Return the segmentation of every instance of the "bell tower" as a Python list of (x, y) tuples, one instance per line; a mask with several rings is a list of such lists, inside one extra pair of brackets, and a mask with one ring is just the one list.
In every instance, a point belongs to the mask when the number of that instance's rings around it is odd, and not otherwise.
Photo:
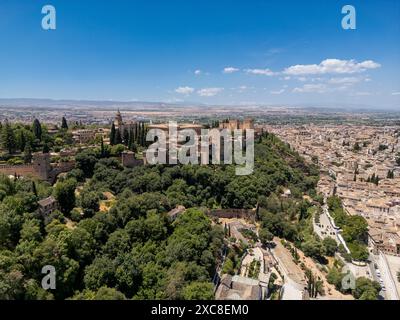
[(123, 123), (121, 114), (119, 108), (118, 110), (115, 117), (114, 123), (115, 127), (119, 129), (120, 130), (122, 129)]

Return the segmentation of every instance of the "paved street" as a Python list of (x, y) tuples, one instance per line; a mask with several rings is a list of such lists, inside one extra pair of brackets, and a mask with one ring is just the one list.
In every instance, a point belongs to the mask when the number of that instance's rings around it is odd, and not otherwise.
[(400, 257), (386, 255), (386, 260), (391, 273), (393, 279), (396, 285), (397, 292), (400, 297), (400, 283), (397, 279), (397, 273), (400, 272)]
[(326, 204), (323, 208), (322, 212), (320, 215), (320, 219), (319, 223), (315, 223), (315, 219), (313, 222), (314, 227), (314, 231), (318, 234), (319, 237), (323, 239), (327, 237), (330, 237), (336, 240), (339, 245), (341, 243), (340, 242), (338, 238), (338, 234), (337, 230), (333, 227), (332, 223), (329, 218), (327, 214), (327, 208)]
[(381, 253), (380, 253), (378, 258), (376, 260), (377, 263), (381, 274), (381, 278), (386, 289), (386, 296), (387, 300), (399, 300), (399, 297), (397, 291), (396, 285), (392, 276), (385, 256)]

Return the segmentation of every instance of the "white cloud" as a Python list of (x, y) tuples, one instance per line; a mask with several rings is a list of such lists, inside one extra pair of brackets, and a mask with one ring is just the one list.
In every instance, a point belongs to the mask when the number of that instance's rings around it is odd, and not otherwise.
[(362, 81), (363, 79), (359, 77), (338, 77), (334, 78), (331, 78), (328, 82), (332, 84), (354, 84)]
[(236, 88), (232, 88), (233, 90), (237, 90), (238, 93), (242, 93), (248, 89), (250, 88), (245, 85), (241, 85), (243, 86), (240, 86)]
[(279, 89), (281, 90), (274, 91), (270, 91), (271, 94), (275, 95), (279, 95), (285, 92), (285, 90), (283, 89)]
[(302, 82), (308, 81), (307, 80), (307, 78), (305, 77), (299, 77), (296, 79)]
[(260, 75), (273, 76), (275, 73), (270, 70), (271, 69), (265, 68), (267, 69), (245, 69), (246, 73), (251, 74)]
[(202, 72), (202, 71), (198, 69), (194, 71), (195, 76), (196, 75), (200, 75)]
[(194, 88), (186, 86), (182, 87), (179, 87), (175, 89), (175, 92), (180, 94), (184, 94), (186, 95), (190, 94), (194, 92)]
[(358, 73), (363, 72), (369, 69), (375, 69), (380, 67), (381, 65), (371, 60), (367, 60), (359, 63), (354, 60), (325, 59), (320, 64), (302, 65), (297, 65), (291, 66), (285, 69), (282, 73), (289, 75), (297, 75), (320, 74), (347, 74)]
[(213, 87), (215, 88), (204, 88), (197, 91), (197, 93), (201, 96), (207, 97), (211, 97), (216, 95), (225, 89), (221, 88)]
[[(323, 83), (318, 83), (304, 84), (303, 86), (294, 88), (292, 91), (294, 93), (330, 93), (337, 92), (350, 91), (350, 89), (354, 84), (364, 80), (361, 78), (354, 78), (348, 77), (350, 78), (335, 78), (327, 79), (323, 80)], [(350, 92), (351, 95), (356, 96), (364, 96), (372, 94), (368, 92)]]
[(357, 96), (369, 96), (372, 94), (369, 92), (355, 92), (354, 95)]
[(293, 89), (293, 92), (296, 93), (322, 93), (326, 92), (327, 88), (325, 84), (306, 84), (301, 87), (297, 87)]
[(400, 92), (393, 92), (392, 94), (393, 96), (400, 95)]
[(229, 74), (232, 73), (239, 71), (239, 69), (234, 67), (225, 67), (223, 71), (223, 73)]
[(379, 68), (381, 65), (380, 64), (375, 62), (371, 60), (368, 60), (358, 64), (359, 66), (360, 67), (364, 69), (372, 69)]

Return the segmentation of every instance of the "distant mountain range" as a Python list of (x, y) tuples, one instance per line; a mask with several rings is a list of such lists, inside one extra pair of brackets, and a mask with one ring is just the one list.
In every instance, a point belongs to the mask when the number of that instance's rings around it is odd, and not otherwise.
[(313, 103), (308, 104), (288, 105), (282, 105), (272, 104), (264, 105), (260, 104), (244, 105), (209, 105), (193, 102), (170, 103), (166, 102), (132, 101), (94, 100), (74, 100), (64, 99), (60, 100), (50, 99), (18, 98), (0, 98), (0, 108), (5, 108), (9, 107), (18, 108), (32, 108), (83, 109), (92, 109), (90, 108), (106, 109), (137, 110), (141, 109), (148, 110), (163, 110), (171, 108), (199, 108), (220, 109), (235, 108), (235, 110), (246, 109), (295, 109), (314, 110), (320, 112), (353, 112), (357, 113), (362, 112), (400, 112), (400, 107), (380, 107), (357, 104)]

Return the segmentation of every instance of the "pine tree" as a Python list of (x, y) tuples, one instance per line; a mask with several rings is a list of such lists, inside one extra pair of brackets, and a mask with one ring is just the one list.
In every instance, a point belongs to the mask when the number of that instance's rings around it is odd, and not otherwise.
[(2, 130), (2, 144), (3, 148), (7, 150), (9, 154), (11, 154), (15, 151), (16, 145), (16, 141), (14, 131), (10, 124), (9, 124), (7, 120)]
[(110, 145), (114, 145), (115, 144), (116, 132), (115, 124), (113, 123), (111, 128), (110, 135)]
[(35, 119), (33, 123), (32, 130), (35, 136), (35, 138), (41, 141), (42, 137), (42, 128), (40, 123), (38, 119)]
[(68, 126), (67, 121), (65, 117), (62, 117), (62, 123), (61, 128), (64, 130), (68, 130)]
[(26, 144), (26, 140), (25, 135), (23, 130), (20, 130), (20, 134), (18, 144), (19, 144), (18, 147), (19, 150), (22, 151), (25, 149)]

